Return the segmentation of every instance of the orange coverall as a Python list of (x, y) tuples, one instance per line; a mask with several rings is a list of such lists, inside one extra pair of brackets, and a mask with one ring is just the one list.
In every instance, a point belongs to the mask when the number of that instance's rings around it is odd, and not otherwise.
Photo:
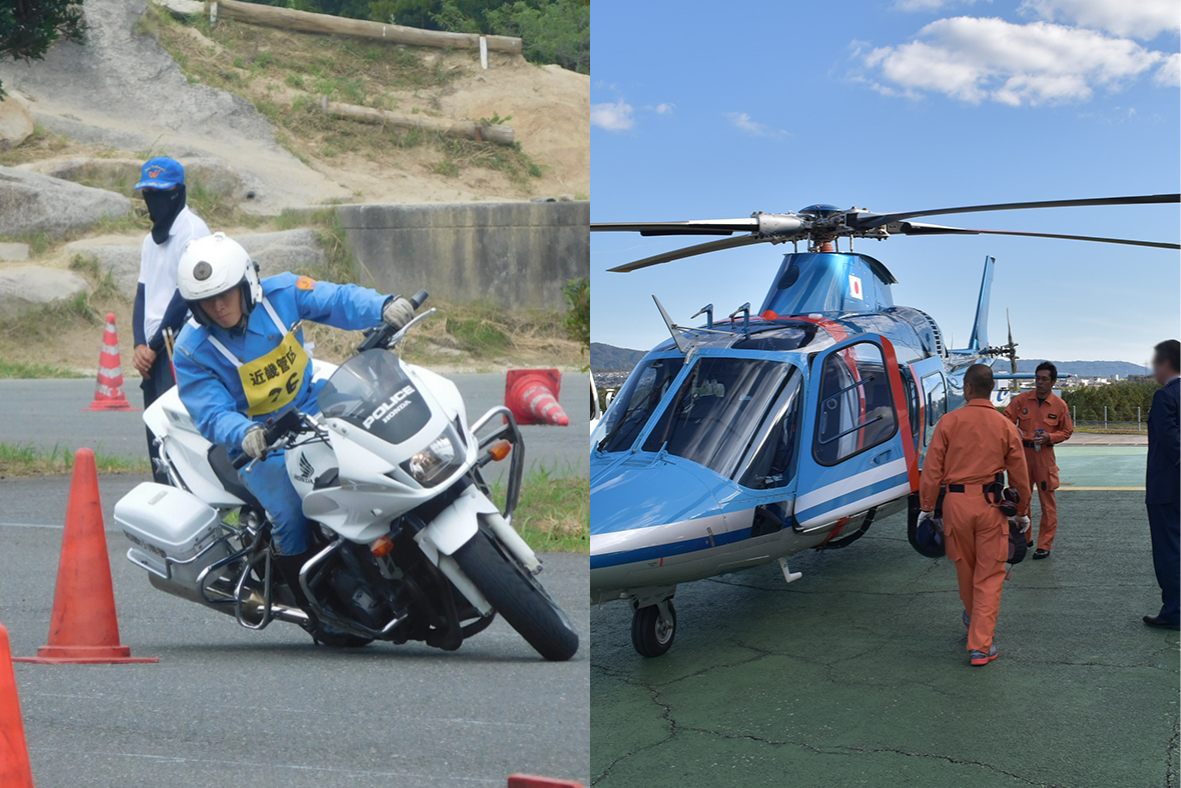
[[(1030, 390), (1013, 397), (1005, 410), (1005, 416), (1016, 425), (1023, 442), (1031, 486), (1037, 487), (1041, 510), (1037, 534), (1037, 548), (1051, 551), (1058, 523), (1055, 491), (1059, 486), (1059, 475), (1053, 445), (1065, 441), (1071, 437), (1073, 429), (1069, 408), (1063, 400), (1052, 393), (1043, 401), (1039, 401), (1036, 391)], [(1037, 429), (1045, 430), (1050, 442), (1042, 445), (1040, 452), (1031, 443)], [(1032, 542), (1032, 531), (1029, 536)]]
[[(988, 653), (993, 641), (1008, 554), (1008, 522), (1006, 516), (985, 497), (984, 486), (993, 483), (998, 472), (1007, 471), (1010, 484), (1020, 492), (1019, 512), (1028, 515), (1030, 490), (1029, 477), (1021, 442), (1015, 427), (999, 414), (989, 399), (973, 399), (964, 406), (942, 417), (937, 424), (922, 469), (920, 487), (920, 506), (923, 511), (934, 511), (942, 484), (950, 486), (942, 504), (946, 552), (955, 564), (961, 601), (971, 617), (967, 649)], [(963, 492), (952, 491), (951, 485), (963, 485)]]

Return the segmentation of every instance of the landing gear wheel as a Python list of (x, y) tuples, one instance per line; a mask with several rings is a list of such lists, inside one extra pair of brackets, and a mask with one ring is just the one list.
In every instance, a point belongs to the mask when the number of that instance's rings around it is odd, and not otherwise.
[(673, 603), (670, 599), (655, 605), (637, 608), (634, 614), (632, 628), (632, 640), (635, 650), (643, 657), (657, 657), (666, 653), (674, 643), (676, 627), (676, 611)]

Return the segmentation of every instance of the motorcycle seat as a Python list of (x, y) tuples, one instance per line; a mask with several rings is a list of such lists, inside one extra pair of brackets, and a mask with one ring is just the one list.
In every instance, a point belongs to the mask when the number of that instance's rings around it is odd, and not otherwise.
[(265, 512), (265, 508), (242, 482), (237, 471), (233, 468), (226, 447), (214, 444), (210, 449), (207, 456), (211, 467), (220, 482), (227, 491), (244, 502), (248, 506), (261, 514)]

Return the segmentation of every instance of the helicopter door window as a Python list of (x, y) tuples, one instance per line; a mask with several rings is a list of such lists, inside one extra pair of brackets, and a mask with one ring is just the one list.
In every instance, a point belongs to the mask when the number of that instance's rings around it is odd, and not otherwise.
[(834, 465), (890, 439), (897, 430), (897, 414), (880, 347), (864, 341), (842, 349), (827, 356), (823, 363), (814, 451), (815, 458), (821, 465)]
[(946, 412), (947, 403), (946, 388), (942, 373), (937, 372), (926, 376), (922, 379), (923, 388), (926, 400), (925, 404), (926, 418), (924, 441), (924, 445), (929, 445), (936, 423)]
[(795, 477), (797, 461), (802, 387), (799, 374), (792, 374), (770, 412), (773, 420), (770, 428), (761, 432), (761, 438), (757, 438), (752, 453), (753, 458), (742, 473), (739, 484), (752, 489), (770, 489), (784, 486)]

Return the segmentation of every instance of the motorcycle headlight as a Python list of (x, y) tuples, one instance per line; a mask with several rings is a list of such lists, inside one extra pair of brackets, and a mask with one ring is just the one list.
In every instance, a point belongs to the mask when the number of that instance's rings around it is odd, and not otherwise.
[(403, 463), (401, 468), (424, 487), (432, 487), (453, 474), (465, 461), (464, 447), (452, 430), (448, 428), (425, 448)]

